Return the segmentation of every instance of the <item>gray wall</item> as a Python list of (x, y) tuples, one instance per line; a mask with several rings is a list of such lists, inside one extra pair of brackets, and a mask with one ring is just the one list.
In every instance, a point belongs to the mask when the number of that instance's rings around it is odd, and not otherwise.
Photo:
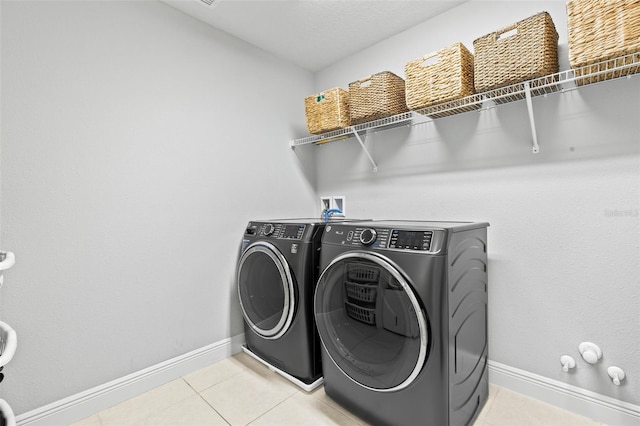
[[(295, 68), (159, 3), (151, 2), (1, 2), (2, 28), (1, 248), (16, 251), (18, 261), (1, 291), (0, 317), (18, 330), (20, 343), (15, 359), (7, 367), (1, 394), (19, 414), (242, 332), (232, 281), (239, 235), (248, 219), (264, 216), (308, 216), (318, 209), (317, 195), (346, 195), (349, 217), (484, 220), (490, 221), (490, 359), (508, 365), (638, 404), (640, 368), (634, 356), (640, 351), (637, 308), (640, 302), (638, 233), (640, 87), (636, 78), (534, 100), (542, 153), (531, 155), (529, 127), (523, 103), (370, 135), (368, 143), (381, 168), (375, 175), (355, 140), (289, 149), (288, 138), (305, 134), (302, 98), (312, 92), (348, 83), (376, 71), (391, 70), (402, 76), (404, 62), (458, 40), (471, 48), (474, 38), (542, 10), (550, 10), (560, 33), (562, 67), (568, 67), (564, 2), (469, 3), (326, 69), (315, 76)], [(559, 356), (566, 352), (577, 358), (577, 343), (591, 339), (605, 350), (602, 362), (591, 368), (578, 358), (578, 369), (568, 376), (560, 371)], [(613, 363), (627, 370), (628, 378), (618, 389), (606, 378), (606, 367)]]
[[(376, 174), (354, 138), (317, 147), (318, 193), (346, 195), (349, 216), (381, 218), (484, 220), (490, 222), (489, 235), (490, 280), (489, 289), (490, 360), (636, 404), (640, 403), (640, 365), (636, 357), (640, 350), (640, 270), (639, 259), (640, 125), (640, 76), (533, 100), (541, 153), (531, 154), (531, 136), (525, 101), (492, 109), (438, 120), (433, 123), (369, 134), (367, 144), (380, 169)], [(316, 74), (316, 90), (340, 86), (385, 69), (404, 77), (404, 63), (459, 40), (472, 50), (474, 39), (544, 10), (551, 12), (559, 34), (561, 69), (568, 69), (565, 2), (500, 2), (472, 1), (372, 47)], [(577, 345), (584, 340), (600, 344), (605, 356), (596, 366), (589, 366), (579, 357)], [(613, 385), (605, 370), (610, 364), (622, 367), (629, 376), (620, 388)], [(570, 375), (562, 372), (559, 357), (566, 353), (576, 358), (578, 366)]]
[(0, 316), (18, 332), (19, 346), (14, 360), (6, 367), (1, 396), (20, 414), (242, 332), (242, 324), (233, 289), (234, 266), (241, 234), (248, 220), (266, 216), (306, 216), (316, 212), (311, 151), (300, 159), (286, 144), (291, 135), (305, 132), (303, 98), (313, 91), (313, 76), (158, 2), (2, 2), (2, 90), (1, 237), (3, 249), (16, 252), (17, 265), (5, 275)]

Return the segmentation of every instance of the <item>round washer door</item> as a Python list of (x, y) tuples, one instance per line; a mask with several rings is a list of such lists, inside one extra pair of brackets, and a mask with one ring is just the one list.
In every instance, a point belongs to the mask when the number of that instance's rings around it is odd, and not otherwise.
[(319, 279), (315, 295), (314, 308), (318, 331), (325, 349), (332, 361), (344, 374), (363, 387), (380, 392), (389, 392), (403, 389), (413, 382), (421, 370), (427, 358), (429, 335), (427, 319), (408, 280), (390, 260), (378, 254), (365, 252), (349, 252), (337, 257), (325, 268)]
[(238, 293), (241, 307), (245, 321), (258, 335), (270, 339), (276, 339), (282, 336), (290, 327), (295, 309), (295, 299), (294, 284), (290, 268), (286, 260), (276, 247), (267, 242), (255, 242), (244, 251), (239, 260), (237, 274)]

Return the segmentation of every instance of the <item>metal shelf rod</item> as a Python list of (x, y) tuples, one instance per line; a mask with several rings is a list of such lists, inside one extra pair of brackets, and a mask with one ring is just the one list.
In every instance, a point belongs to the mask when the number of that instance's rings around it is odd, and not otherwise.
[[(375, 161), (367, 149), (363, 141), (358, 132), (354, 129), (353, 132), (356, 138), (360, 144), (364, 152), (373, 166), (373, 172), (377, 172), (377, 165)], [(365, 137), (366, 139), (366, 134)]]
[(525, 90), (527, 107), (532, 135), (533, 141), (533, 145), (532, 152), (535, 154), (539, 153), (539, 149), (537, 135), (535, 126), (535, 122), (531, 97), (531, 91), (529, 82), (525, 82), (524, 86)]

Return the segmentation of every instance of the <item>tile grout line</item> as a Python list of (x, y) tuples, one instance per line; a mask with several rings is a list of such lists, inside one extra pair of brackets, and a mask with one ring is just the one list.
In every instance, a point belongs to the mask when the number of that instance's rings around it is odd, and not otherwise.
[(166, 383), (134, 397), (106, 409), (96, 413), (100, 422), (101, 426), (105, 426), (109, 426), (109, 423), (106, 425), (99, 413), (109, 410), (109, 409), (138, 397), (144, 395), (170, 383), (174, 382), (179, 380), (185, 383), (189, 388), (193, 390), (194, 394), (185, 397), (177, 401), (172, 404), (166, 406), (162, 409), (145, 417), (144, 419), (140, 419), (141, 422), (156, 415), (160, 413), (164, 412), (177, 405), (183, 402), (189, 398), (200, 394), (182, 377)]
[[(100, 426), (104, 426), (104, 424), (101, 417), (100, 416), (100, 412), (96, 412), (98, 413), (95, 413), (96, 417), (97, 417), (100, 424)], [(90, 415), (89, 417), (91, 417)]]
[(353, 413), (342, 407), (337, 408), (323, 401), (318, 398), (318, 401), (326, 407), (330, 409), (352, 421), (360, 425), (364, 426), (369, 424), (359, 417)]
[(220, 412), (205, 398), (201, 394), (201, 393), (229, 380), (234, 377), (239, 375), (245, 373), (249, 368), (240, 362), (241, 367), (241, 371), (231, 375), (218, 382), (211, 385), (199, 391), (194, 388), (183, 375), (182, 379), (198, 396), (202, 400), (230, 426), (231, 422)]
[[(221, 384), (237, 376), (242, 374), (246, 374), (255, 373), (253, 369), (241, 362), (239, 362), (241, 370), (236, 373), (224, 378), (224, 379), (201, 390), (202, 391), (197, 391), (183, 376), (182, 378), (189, 387), (195, 391), (197, 395), (229, 425), (233, 424), (220, 412), (205, 398), (200, 393), (203, 392)], [(296, 392), (275, 405), (246, 424), (250, 424), (274, 409), (276, 407), (298, 393), (298, 390)]]
[[(247, 372), (251, 369), (240, 362), (241, 370), (227, 377), (226, 377), (219, 381), (206, 387), (199, 391), (192, 386), (186, 379), (186, 376), (181, 377), (195, 392), (199, 394), (199, 393), (212, 388), (233, 378), (239, 375)], [(212, 364), (213, 365), (216, 363)]]
[(229, 425), (231, 425), (231, 422), (225, 417), (217, 410), (216, 410), (214, 406), (210, 403), (199, 393), (197, 393), (198, 397), (204, 401), (212, 410), (216, 413)]
[[(320, 397), (313, 395), (309, 395), (314, 398), (325, 406), (348, 418), (348, 419), (352, 420), (361, 425), (368, 425), (368, 423), (347, 409), (343, 407), (338, 404), (338, 407), (333, 406), (324, 401)], [(325, 394), (326, 397), (333, 401), (329, 396)]]
[(251, 424), (267, 414), (268, 413), (274, 410), (274, 409), (282, 404), (292, 398), (300, 392), (296, 391), (295, 393), (289, 396), (283, 400), (277, 403), (272, 407), (254, 419), (250, 421), (247, 425), (251, 425)]
[(489, 396), (487, 402), (489, 403), (488, 406), (485, 402), (485, 405), (482, 410), (482, 411), (486, 410), (486, 411), (482, 420), (484, 424), (486, 418), (487, 418), (492, 408), (494, 403), (500, 392), (500, 387), (495, 386), (494, 388), (496, 389), (495, 393), (492, 398), (489, 399)]

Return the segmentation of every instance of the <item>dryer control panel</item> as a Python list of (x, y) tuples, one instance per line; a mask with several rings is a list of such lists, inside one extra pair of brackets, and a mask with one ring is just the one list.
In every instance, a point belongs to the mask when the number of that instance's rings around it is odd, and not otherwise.
[(410, 250), (430, 251), (433, 235), (433, 231), (423, 231), (401, 230), (396, 229), (392, 230), (389, 244), (389, 248), (394, 248)]
[(387, 228), (368, 226), (328, 225), (325, 230), (323, 238), (323, 243), (332, 244), (356, 248), (363, 248), (395, 250), (417, 252), (432, 254), (439, 253), (442, 240), (444, 237), (444, 231), (435, 229), (415, 229)]

